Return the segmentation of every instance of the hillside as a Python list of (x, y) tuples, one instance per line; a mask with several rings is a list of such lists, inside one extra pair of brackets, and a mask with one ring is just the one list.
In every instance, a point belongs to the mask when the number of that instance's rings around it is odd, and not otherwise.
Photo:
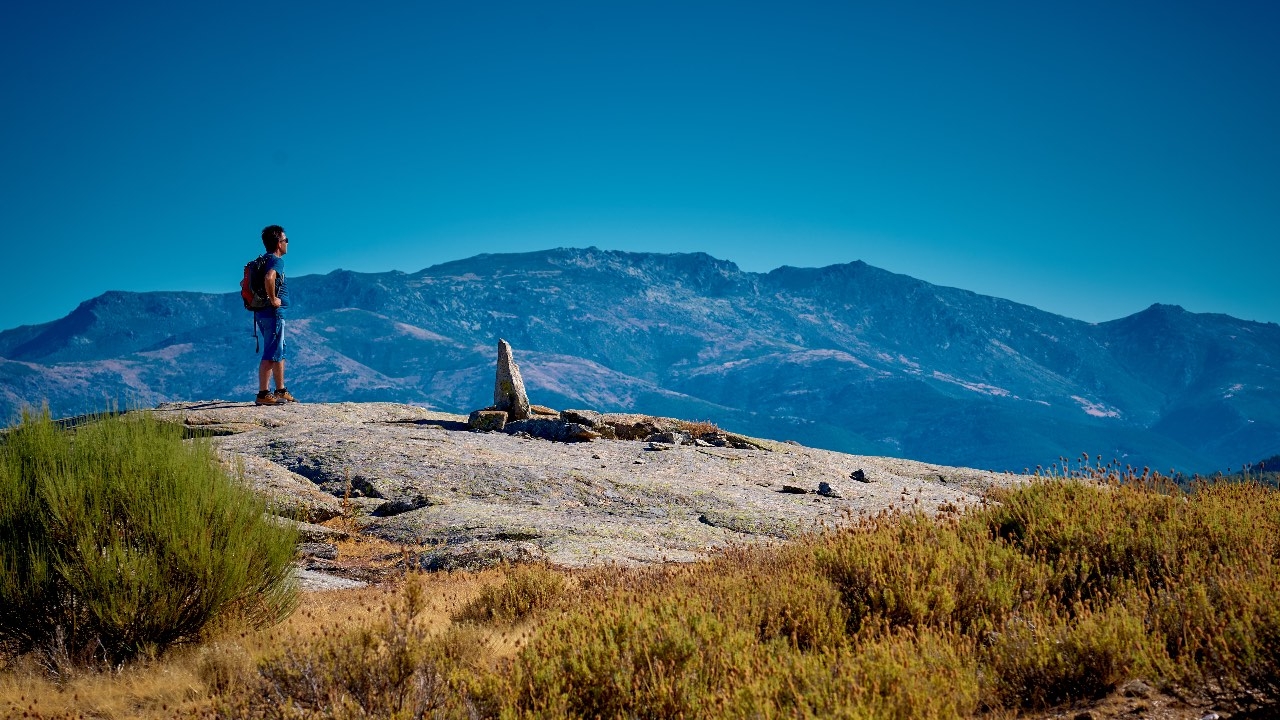
[[(304, 401), (394, 401), (461, 413), (489, 403), (493, 342), (504, 336), (515, 348), (535, 403), (708, 419), (732, 430), (845, 452), (902, 457), (943, 464), (1018, 471), (1088, 452), (1140, 466), (1208, 473), (1276, 453), (1280, 442), (1280, 327), (1160, 305), (1115, 321), (1092, 325), (993, 297), (933, 285), (858, 262), (821, 268), (781, 268), (761, 275), (700, 253), (671, 255), (561, 249), (526, 254), (482, 255), (409, 274), (336, 272), (290, 279), (295, 301), (290, 328), (289, 388)], [(234, 294), (110, 292), (87, 301), (64, 319), (0, 332), (0, 410), (12, 416), (22, 404), (48, 401), (55, 416), (99, 409), (111, 399), (140, 405), (194, 398), (248, 398), (254, 390), (252, 324)]]

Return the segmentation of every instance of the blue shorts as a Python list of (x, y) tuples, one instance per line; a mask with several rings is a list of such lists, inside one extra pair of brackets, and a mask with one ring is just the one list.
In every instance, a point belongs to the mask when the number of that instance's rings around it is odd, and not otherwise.
[(259, 331), (263, 337), (263, 349), (262, 360), (269, 362), (279, 362), (285, 360), (285, 322), (284, 318), (273, 314), (255, 313), (255, 321)]

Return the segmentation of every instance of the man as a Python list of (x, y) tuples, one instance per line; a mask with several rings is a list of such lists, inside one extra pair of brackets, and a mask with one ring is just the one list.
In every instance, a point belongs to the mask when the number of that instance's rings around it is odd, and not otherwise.
[[(258, 369), (259, 391), (255, 400), (257, 405), (278, 405), (297, 401), (286, 388), (284, 378), (285, 356), (285, 310), (289, 305), (289, 295), (284, 269), (284, 256), (287, 252), (289, 241), (283, 228), (278, 225), (271, 225), (263, 229), (261, 236), (265, 251), (264, 288), (270, 307), (255, 312), (255, 322), (264, 339), (264, 349)], [(268, 389), (268, 381), (273, 375), (276, 389), (273, 395)]]

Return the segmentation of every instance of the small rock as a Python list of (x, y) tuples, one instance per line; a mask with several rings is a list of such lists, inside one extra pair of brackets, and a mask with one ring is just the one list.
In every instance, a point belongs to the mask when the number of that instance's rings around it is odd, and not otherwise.
[(647, 450), (652, 451), (660, 451), (669, 450), (672, 446), (658, 442), (650, 441), (646, 447)]
[(471, 413), (468, 420), (468, 425), (473, 429), (483, 431), (502, 431), (507, 421), (507, 412), (498, 410), (476, 410)]
[(300, 556), (305, 557), (315, 557), (330, 560), (335, 560), (338, 556), (338, 550), (335, 544), (322, 542), (304, 542), (297, 545), (297, 550)]
[(840, 498), (841, 496), (833, 491), (829, 483), (825, 482), (820, 482), (817, 491), (819, 495), (831, 498)]
[(378, 517), (389, 517), (412, 511), (423, 507), (427, 507), (433, 504), (428, 498), (423, 495), (419, 494), (411, 498), (389, 500), (383, 503), (374, 510), (372, 515)]
[(453, 570), (477, 571), (505, 563), (513, 564), (542, 561), (546, 558), (546, 553), (540, 547), (529, 542), (507, 542), (470, 541), (454, 545), (448, 545), (428, 551), (419, 557), (419, 565), (423, 569), (430, 572)]
[(293, 520), (276, 516), (267, 516), (268, 520), (284, 526), (293, 527), (298, 533), (299, 541), (304, 542), (324, 542), (349, 538), (350, 534), (345, 531), (332, 529), (327, 527)]
[(526, 433), (531, 436), (553, 441), (564, 442), (584, 442), (599, 438), (600, 434), (583, 425), (550, 418), (534, 418), (508, 422), (502, 431), (512, 434)]
[(601, 413), (590, 410), (567, 409), (561, 411), (559, 414), (560, 419), (566, 422), (577, 423), (597, 431), (603, 423), (603, 417)]
[(638, 465), (646, 464), (644, 463), (646, 462), (642, 459), (637, 459), (633, 461), (633, 464)]
[(1121, 690), (1122, 694), (1126, 697), (1149, 698), (1154, 692), (1153, 688), (1140, 679), (1135, 679), (1125, 684)]
[(350, 589), (366, 587), (367, 583), (361, 581), (353, 580), (311, 570), (295, 569), (295, 576), (299, 582), (299, 587), (305, 591), (321, 591)]
[(720, 447), (725, 447), (731, 445), (726, 435), (722, 433), (713, 433), (705, 433), (698, 437), (699, 439), (711, 446)]
[(861, 469), (857, 469), (850, 474), (850, 478), (856, 481), (866, 483), (873, 482), (870, 478), (866, 476), (865, 472)]
[(367, 517), (372, 516), (374, 512), (387, 501), (381, 498), (352, 497), (344, 502), (352, 517)]
[(591, 457), (593, 458), (591, 459), (601, 459), (601, 457), (599, 454), (593, 453)]
[(501, 338), (498, 344), (498, 354), (495, 381), (494, 402), (496, 409), (506, 411), (510, 420), (519, 420), (528, 419), (530, 412), (530, 405), (525, 387), (518, 366), (513, 360), (511, 346)]
[(1200, 720), (1220, 720), (1219, 714), (1211, 711), (1200, 718)]
[(530, 412), (531, 416), (540, 416), (558, 418), (559, 416), (559, 412), (549, 407), (540, 405), (530, 405)]
[(789, 485), (783, 485), (780, 491), (781, 493), (792, 494), (810, 494), (809, 490), (795, 486)]
[(712, 447), (712, 444), (700, 438), (694, 440), (694, 445), (697, 447)]
[(665, 443), (671, 445), (676, 445), (689, 444), (692, 440), (691, 436), (686, 433), (678, 431), (666, 431), (652, 434), (646, 437), (645, 441), (652, 443)]
[[(641, 440), (663, 429), (658, 423), (658, 419), (651, 416), (628, 414), (622, 414), (611, 413), (602, 416), (601, 424), (611, 429), (616, 439), (623, 440)], [(603, 433), (604, 427), (598, 429)]]
[(783, 442), (786, 444), (797, 446), (802, 446), (800, 442), (793, 440), (789, 439)]

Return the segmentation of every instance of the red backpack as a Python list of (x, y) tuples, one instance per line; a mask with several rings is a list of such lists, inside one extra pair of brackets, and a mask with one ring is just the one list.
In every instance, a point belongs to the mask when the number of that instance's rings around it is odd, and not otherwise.
[[(265, 293), (265, 277), (266, 255), (262, 255), (252, 260), (244, 266), (243, 276), (240, 285), (240, 293), (246, 310), (255, 311), (266, 309), (272, 307)], [(259, 346), (256, 320), (253, 325), (253, 333), (255, 340), (255, 352), (259, 352)]]
[(245, 309), (251, 311), (258, 311), (271, 307), (265, 292), (265, 276), (266, 256), (262, 255), (252, 260), (244, 266), (243, 277), (240, 284), (240, 292)]

